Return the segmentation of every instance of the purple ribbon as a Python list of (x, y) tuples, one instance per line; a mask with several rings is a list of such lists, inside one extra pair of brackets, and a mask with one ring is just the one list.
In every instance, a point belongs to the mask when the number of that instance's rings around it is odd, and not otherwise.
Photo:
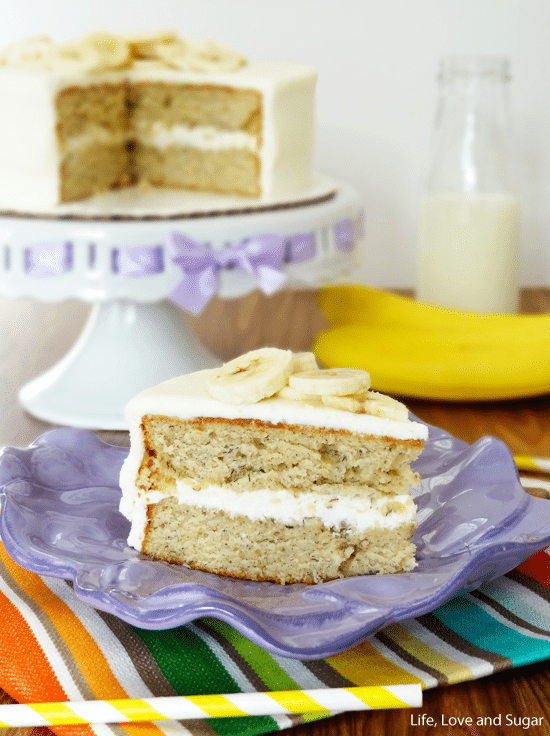
[(219, 250), (213, 250), (181, 233), (171, 231), (167, 238), (167, 248), (170, 259), (182, 269), (183, 277), (170, 298), (176, 303), (194, 314), (198, 314), (216, 293), (219, 273), (223, 269), (240, 268), (251, 275), (265, 294), (269, 295), (277, 291), (287, 278), (281, 269), (288, 259), (286, 238), (273, 234), (262, 235), (248, 239), (237, 245)]
[(342, 252), (348, 252), (354, 249), (356, 243), (355, 228), (355, 222), (350, 218), (338, 222), (335, 227), (335, 232), (336, 248)]
[[(304, 263), (314, 258), (317, 250), (315, 235), (311, 233), (300, 233), (290, 236), (266, 234), (246, 239), (240, 243), (220, 250), (215, 250), (179, 232), (168, 232), (165, 245), (131, 245), (114, 248), (111, 254), (112, 273), (127, 277), (151, 276), (165, 271), (165, 260), (170, 260), (182, 269), (182, 278), (171, 297), (176, 303), (195, 314), (200, 312), (217, 291), (219, 274), (222, 269), (239, 268), (250, 274), (264, 293), (270, 295), (277, 291), (288, 277), (282, 270), (285, 265)], [(70, 242), (45, 242), (26, 247), (24, 253), (24, 269), (27, 276), (48, 277), (62, 274), (74, 269), (74, 245)], [(338, 250), (345, 251), (356, 245), (353, 220), (344, 220), (336, 226), (336, 243)], [(95, 246), (91, 244), (90, 259), (94, 258)]]
[(24, 253), (24, 270), (26, 274), (35, 277), (50, 277), (73, 270), (73, 246), (71, 242), (47, 242), (31, 246), (25, 248)]
[(112, 251), (112, 269), (114, 273), (124, 276), (137, 277), (153, 275), (164, 272), (163, 246), (126, 246), (121, 248), (117, 248)]

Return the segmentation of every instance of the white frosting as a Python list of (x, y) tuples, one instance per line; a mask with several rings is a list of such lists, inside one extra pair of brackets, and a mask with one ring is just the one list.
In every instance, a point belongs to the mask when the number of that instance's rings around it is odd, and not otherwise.
[(172, 145), (189, 146), (203, 150), (216, 150), (243, 149), (255, 152), (261, 146), (259, 137), (242, 131), (221, 130), (212, 126), (197, 126), (175, 125), (169, 128), (158, 121), (152, 127), (151, 133), (137, 133), (137, 139), (145, 143), (151, 144), (157, 148), (163, 149)]
[[(239, 492), (213, 485), (198, 491), (178, 480), (176, 493), (166, 494), (156, 491), (124, 498), (120, 506), (121, 513), (133, 521), (128, 543), (137, 549), (141, 549), (146, 521), (147, 506), (158, 502), (168, 495), (173, 495), (181, 504), (213, 511), (222, 511), (233, 517), (242, 516), (253, 521), (271, 520), (284, 524), (301, 524), (308, 518), (318, 518), (326, 528), (337, 531), (343, 528), (349, 528), (361, 532), (374, 528), (393, 530), (408, 522), (413, 523), (415, 519), (416, 507), (410, 494), (402, 494), (388, 498), (371, 498), (367, 496), (340, 496), (310, 492), (295, 494), (285, 490), (260, 490)], [(402, 504), (399, 510), (388, 509), (388, 504)]]
[(68, 137), (63, 143), (62, 149), (66, 153), (71, 153), (87, 147), (95, 143), (110, 145), (121, 144), (125, 142), (128, 138), (127, 132), (122, 131), (114, 135), (102, 126), (98, 125), (88, 126), (85, 133)]
[(134, 82), (149, 80), (177, 84), (206, 84), (257, 90), (262, 96), (262, 129), (258, 151), (262, 196), (253, 202), (288, 196), (306, 189), (312, 185), (313, 137), (313, 115), (316, 72), (312, 67), (282, 63), (251, 63), (232, 71), (212, 71), (207, 74), (145, 64), (126, 69), (91, 73), (71, 72), (63, 68), (53, 71), (32, 68), (24, 69), (0, 66), (0, 97), (2, 101), (2, 114), (0, 118), (0, 211), (10, 210), (40, 214), (56, 214), (59, 206), (59, 171), (62, 155), (59, 150), (56, 128), (55, 95), (66, 86), (84, 86), (91, 84)]
[[(322, 427), (345, 430), (373, 436), (385, 436), (403, 440), (427, 440), (428, 432), (426, 425), (411, 421), (403, 422), (366, 414), (357, 414), (277, 397), (266, 399), (253, 404), (235, 405), (223, 403), (213, 398), (207, 390), (207, 378), (215, 369), (210, 369), (174, 378), (142, 392), (127, 403), (125, 415), (130, 432), (131, 448), (120, 474), (120, 483), (123, 495), (119, 510), (133, 523), (129, 543), (139, 549), (141, 545), (146, 519), (147, 504), (156, 502), (165, 496), (158, 492), (146, 495), (137, 492), (136, 481), (144, 450), (141, 422), (144, 415), (155, 414), (185, 419), (200, 417), (217, 417), (229, 419), (255, 419), (276, 424)], [(234, 494), (228, 490), (217, 488), (195, 491), (180, 483), (175, 495), (180, 499), (210, 508), (224, 508), (235, 512), (239, 509), (250, 518), (260, 518), (265, 511), (267, 518), (292, 519), (296, 521), (308, 515), (322, 518), (324, 523), (331, 528), (343, 524), (363, 529), (379, 524), (387, 528), (414, 519), (414, 507), (406, 495), (397, 497), (404, 505), (404, 513), (384, 515), (380, 506), (371, 507), (369, 499), (355, 497), (339, 499), (330, 509), (326, 502), (333, 497), (320, 494), (300, 494), (303, 499), (283, 491), (258, 491), (251, 493)]]
[(156, 414), (186, 419), (198, 417), (219, 417), (229, 419), (256, 419), (274, 424), (301, 425), (345, 430), (373, 436), (386, 436), (402, 440), (427, 439), (427, 427), (417, 422), (403, 422), (366, 414), (358, 414), (280, 397), (268, 398), (253, 404), (227, 404), (213, 398), (207, 389), (207, 379), (216, 369), (208, 369), (174, 378), (141, 392), (128, 403), (125, 413), (128, 427), (139, 425), (144, 414)]

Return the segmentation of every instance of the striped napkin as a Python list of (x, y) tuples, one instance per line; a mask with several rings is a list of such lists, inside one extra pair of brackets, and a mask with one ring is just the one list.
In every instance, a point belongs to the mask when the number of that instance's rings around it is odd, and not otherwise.
[[(11, 559), (0, 542), (0, 608), (3, 620), (0, 629), (0, 687), (19, 702), (42, 702), (284, 690), (361, 685), (420, 683), (426, 689), (483, 677), (499, 671), (550, 658), (550, 555), (542, 550), (508, 574), (421, 617), (390, 626), (349, 651), (320, 660), (303, 661), (271, 655), (219, 620), (207, 618), (167, 631), (142, 630), (78, 601), (68, 582), (27, 572)], [(324, 716), (266, 716), (136, 724), (51, 727), (58, 736), (167, 735), (253, 736), (275, 731)]]

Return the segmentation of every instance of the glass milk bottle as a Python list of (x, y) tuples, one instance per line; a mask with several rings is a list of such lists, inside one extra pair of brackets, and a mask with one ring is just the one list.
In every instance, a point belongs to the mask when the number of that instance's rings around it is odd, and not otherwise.
[(511, 186), (508, 138), (506, 84), (509, 78), (507, 60), (499, 57), (471, 56), (449, 56), (440, 61), (440, 96), (435, 125), (432, 158), (425, 193), (421, 203), (419, 230), (419, 261), (417, 295), (419, 300), (454, 308), (484, 312), (516, 312), (518, 307), (518, 292), (520, 233), (520, 203)]

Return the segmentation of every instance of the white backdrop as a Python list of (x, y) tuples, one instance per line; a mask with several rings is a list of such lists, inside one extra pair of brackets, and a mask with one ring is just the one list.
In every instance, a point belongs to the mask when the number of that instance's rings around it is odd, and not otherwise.
[(124, 32), (174, 28), (184, 37), (218, 39), (254, 59), (283, 59), (310, 64), (319, 70), (317, 106), (316, 169), (344, 179), (359, 189), (366, 211), (366, 247), (359, 279), (380, 287), (407, 287), (415, 285), (417, 212), (426, 166), (437, 92), (436, 75), (438, 60), (443, 53), (488, 53), (508, 56), (511, 63), (510, 99), (517, 171), (523, 205), (522, 284), (527, 285), (550, 285), (550, 0), (0, 0), (0, 46), (33, 35), (49, 35), (56, 40), (71, 39), (92, 31), (107, 30)]

